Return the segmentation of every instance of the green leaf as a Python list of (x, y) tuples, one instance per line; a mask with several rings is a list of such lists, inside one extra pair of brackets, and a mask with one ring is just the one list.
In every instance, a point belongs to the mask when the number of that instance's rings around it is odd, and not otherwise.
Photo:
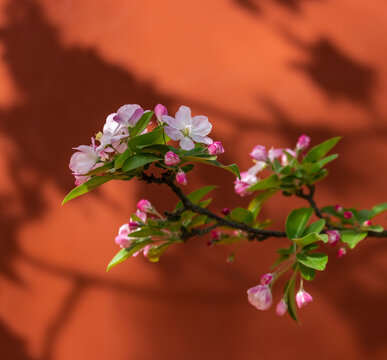
[(276, 158), (275, 158), (272, 164), (273, 164), (273, 169), (275, 173), (279, 173), (281, 171), (282, 167), (278, 159)]
[(134, 127), (129, 130), (130, 136), (132, 138), (140, 134), (145, 130), (149, 123), (154, 113), (153, 111), (147, 111), (146, 113), (145, 111)]
[(137, 136), (129, 139), (128, 143), (128, 147), (132, 149), (135, 153), (139, 151), (143, 148), (151, 145), (158, 144), (162, 144), (163, 142), (163, 133), (164, 131), (162, 127), (158, 127), (148, 133), (140, 135)]
[(224, 165), (217, 161), (213, 160), (209, 160), (205, 162), (207, 164), (222, 168), (223, 169), (228, 171), (235, 175), (240, 179), (240, 172), (238, 167), (236, 164)]
[(274, 190), (268, 190), (266, 191), (261, 193), (253, 199), (250, 203), (248, 207), (248, 210), (252, 212), (254, 216), (254, 219), (256, 219), (265, 201), (266, 201), (271, 197), (278, 191)]
[(319, 234), (315, 232), (311, 233), (310, 233), (303, 237), (294, 239), (294, 241), (298, 244), (302, 246), (308, 245), (318, 241), (322, 241), (325, 243), (329, 242), (328, 241), (328, 236), (325, 234)]
[(320, 270), (318, 271), (323, 271), (325, 268), (328, 261), (328, 256), (325, 254), (320, 253), (316, 253), (304, 254), (299, 253), (296, 255), (298, 262), (299, 262), (304, 265), (313, 269)]
[(90, 171), (87, 175), (90, 176), (98, 175), (103, 173), (110, 172), (110, 171), (113, 167), (113, 162), (109, 162)]
[(280, 183), (278, 176), (275, 174), (274, 174), (270, 176), (249, 187), (248, 190), (251, 191), (265, 190), (278, 187)]
[(303, 253), (310, 252), (317, 249), (318, 248), (320, 247), (315, 243), (313, 243), (308, 245), (307, 245), (302, 248), (301, 251)]
[(131, 149), (128, 148), (121, 154), (117, 157), (114, 163), (115, 170), (116, 169), (120, 169), (128, 158), (132, 155), (132, 153)]
[(304, 162), (315, 162), (319, 160), (334, 147), (341, 138), (342, 137), (336, 137), (331, 139), (330, 139), (312, 148), (307, 154), (304, 159)]
[(313, 168), (313, 172), (317, 171), (321, 168), (323, 167), (330, 162), (336, 159), (339, 155), (337, 154), (333, 154), (331, 155), (326, 157), (318, 161), (315, 165), (315, 166), (317, 165), (318, 166)]
[(363, 229), (367, 229), (369, 231), (376, 232), (378, 233), (383, 232), (384, 228), (382, 226), (378, 225), (371, 225), (373, 226), (368, 226), (363, 228)]
[(301, 237), (309, 220), (313, 213), (313, 208), (301, 208), (292, 211), (287, 218), (286, 223), (286, 232), (288, 239), (292, 239)]
[(341, 241), (347, 244), (350, 249), (352, 249), (369, 234), (366, 232), (359, 232), (353, 231), (349, 230), (351, 231), (343, 231), (341, 235)]
[(141, 153), (155, 153), (160, 154), (164, 157), (165, 154), (169, 151), (171, 151), (169, 146), (162, 144), (156, 144), (152, 145), (141, 147)]
[(129, 157), (125, 162), (122, 167), (123, 172), (124, 171), (129, 171), (153, 162), (157, 161), (162, 159), (158, 156), (154, 154), (144, 153), (140, 153), (142, 154), (135, 154)]
[(158, 262), (160, 258), (161, 255), (168, 249), (171, 244), (171, 242), (167, 242), (160, 245), (151, 247), (148, 253), (147, 258), (150, 262)]
[(288, 312), (292, 319), (299, 323), (299, 321), (296, 310), (295, 297), (295, 290), (296, 272), (286, 284), (285, 287), (285, 291), (288, 308)]
[(371, 219), (383, 212), (387, 210), (387, 203), (384, 203), (377, 205), (372, 208), (371, 211), (370, 216), (369, 218)]
[(316, 270), (312, 268), (306, 266), (301, 263), (298, 263), (298, 268), (303, 278), (308, 281), (313, 281), (316, 275)]
[(120, 250), (109, 263), (106, 270), (107, 272), (113, 267), (124, 261), (130, 257), (135, 253), (143, 248), (152, 242), (150, 239), (147, 239), (142, 241), (133, 243), (129, 248), (125, 248)]
[(104, 175), (98, 176), (93, 177), (83, 184), (82, 184), (70, 191), (70, 192), (64, 199), (62, 203), (62, 205), (71, 200), (88, 192), (113, 179), (113, 175), (109, 174), (108, 175)]
[(309, 234), (314, 232), (316, 233), (320, 233), (323, 229), (325, 225), (326, 221), (323, 219), (319, 219), (306, 228), (303, 234), (303, 236), (305, 236)]
[(336, 217), (340, 215), (335, 211), (335, 210), (333, 206), (326, 206), (321, 209), (322, 212), (327, 214), (329, 215), (336, 216)]
[(130, 237), (139, 238), (143, 238), (153, 236), (165, 236), (166, 234), (160, 230), (148, 228), (144, 228), (130, 233)]
[[(206, 186), (196, 190), (191, 193), (187, 195), (187, 197), (192, 203), (196, 204), (205, 196), (210, 192), (216, 188), (217, 188), (217, 186), (209, 185), (211, 186)], [(179, 201), (176, 206), (175, 209), (176, 210), (182, 208), (183, 205), (181, 201)]]
[(254, 216), (252, 212), (246, 209), (239, 207), (232, 210), (228, 217), (235, 221), (243, 223), (250, 224), (254, 221)]

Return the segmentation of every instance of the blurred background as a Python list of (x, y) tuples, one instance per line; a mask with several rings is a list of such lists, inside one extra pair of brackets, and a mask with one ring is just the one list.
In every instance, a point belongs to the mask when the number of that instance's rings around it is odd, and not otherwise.
[[(127, 221), (138, 200), (146, 196), (160, 210), (169, 210), (175, 203), (168, 190), (136, 183), (109, 183), (99, 190), (60, 207), (63, 197), (74, 186), (68, 164), (74, 145), (89, 144), (89, 138), (101, 129), (107, 115), (123, 104), (136, 103), (150, 110), (160, 101), (173, 115), (182, 103), (191, 107), (194, 114), (206, 114), (214, 125), (213, 138), (222, 141), (226, 149), (221, 162), (237, 162), (243, 171), (251, 165), (248, 154), (254, 145), (293, 147), (302, 132), (311, 136), (312, 144), (337, 135), (344, 137), (337, 149), (341, 156), (329, 166), (332, 175), (318, 186), (316, 197), (319, 205), (338, 204), (368, 208), (387, 200), (386, 180), (387, 158), (387, 5), (385, 0), (108, 0), (0, 0), (0, 358), (6, 360), (79, 360), (282, 359), (387, 359), (387, 261), (387, 239), (368, 239), (339, 261), (332, 249), (328, 269), (306, 288), (314, 296), (314, 303), (299, 311), (302, 327), (288, 317), (278, 318), (273, 309), (262, 313), (248, 304), (245, 289), (257, 284), (259, 276), (267, 271), (276, 256), (277, 239), (240, 246), (233, 265), (225, 262), (233, 247), (207, 248), (205, 239), (195, 239), (169, 250), (156, 265), (138, 256), (105, 274), (105, 267), (118, 249), (114, 242), (118, 227)], [(190, 174), (186, 192), (209, 183), (223, 186), (214, 193), (214, 210), (248, 203), (233, 193), (233, 176), (220, 170), (201, 167)], [(275, 219), (272, 228), (281, 229), (288, 211), (305, 204), (301, 199), (276, 197), (268, 203), (261, 217)], [(274, 290), (275, 302), (281, 297), (281, 286)], [(386, 217), (381, 216), (378, 223), (387, 226)]]

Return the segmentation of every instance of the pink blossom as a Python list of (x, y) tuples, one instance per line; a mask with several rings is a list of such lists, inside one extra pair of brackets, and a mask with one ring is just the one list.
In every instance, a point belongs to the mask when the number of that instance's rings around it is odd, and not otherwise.
[(225, 207), (221, 212), (222, 212), (222, 214), (226, 216), (227, 215), (231, 213), (229, 212), (231, 212), (229, 208)]
[(272, 294), (270, 289), (269, 286), (265, 285), (258, 285), (256, 286), (251, 288), (247, 290), (248, 297), (248, 301), (259, 310), (266, 310), (270, 308), (272, 304)]
[(268, 160), (269, 158), (270, 162), (273, 162), (275, 158), (277, 158), (281, 157), (283, 153), (283, 149), (277, 149), (271, 148), (268, 153)]
[(285, 149), (284, 149), (282, 154), (280, 158), (280, 162), (282, 166), (287, 166), (289, 163), (288, 157), (286, 153), (283, 152), (285, 151), (295, 158), (297, 157), (297, 155), (295, 151), (291, 149), (287, 148)]
[(303, 307), (309, 303), (313, 301), (313, 299), (311, 295), (307, 292), (303, 290), (300, 289), (297, 293), (296, 296), (296, 301), (298, 308), (302, 308)]
[(340, 258), (346, 255), (347, 251), (346, 248), (342, 247), (338, 250), (337, 257), (338, 258)]
[(162, 120), (168, 124), (165, 128), (165, 132), (172, 140), (179, 141), (180, 147), (185, 150), (190, 150), (194, 148), (194, 141), (198, 143), (203, 143), (209, 145), (213, 142), (207, 135), (211, 132), (212, 126), (207, 117), (201, 115), (197, 116), (191, 117), (191, 108), (182, 105), (177, 112), (174, 118), (167, 115), (162, 115)]
[(218, 155), (224, 153), (225, 151), (221, 142), (220, 141), (216, 141), (214, 142), (208, 146), (208, 151), (210, 155)]
[(345, 211), (343, 215), (345, 217), (343, 218), (349, 219), (353, 217), (353, 213), (350, 211)]
[(219, 240), (221, 237), (221, 232), (218, 230), (212, 230), (211, 233), (211, 238), (214, 240)]
[(364, 221), (362, 225), (366, 227), (373, 225), (371, 224), (373, 223), (369, 220), (365, 220), (367, 221)]
[(287, 311), (287, 305), (284, 299), (283, 299), (277, 304), (276, 309), (276, 314), (280, 316), (283, 316)]
[(251, 194), (247, 189), (258, 182), (257, 173), (261, 171), (266, 165), (266, 163), (261, 161), (257, 161), (256, 164), (247, 171), (240, 174), (242, 178), (238, 179), (238, 177), (234, 182), (234, 187), (235, 191), (238, 195), (243, 196)]
[(258, 161), (261, 161), (266, 162), (268, 158), (266, 147), (262, 145), (256, 145), (253, 149), (251, 153), (249, 155), (254, 159)]
[(145, 223), (147, 219), (147, 217), (146, 212), (140, 211), (142, 210), (137, 209), (136, 213), (135, 214), (139, 219)]
[(296, 149), (299, 151), (307, 149), (309, 147), (311, 140), (307, 135), (304, 134), (299, 137), (299, 138), (296, 145)]
[(136, 230), (137, 229), (141, 226), (139, 222), (135, 221), (130, 221), (129, 224), (129, 230), (132, 231)]
[(144, 257), (148, 257), (150, 251), (152, 246), (150, 243), (149, 245), (145, 246), (142, 250)]
[(161, 123), (163, 122), (162, 117), (164, 115), (168, 115), (168, 113), (167, 109), (164, 105), (160, 104), (157, 104), (154, 109), (154, 113), (159, 123)]
[(144, 111), (139, 105), (135, 104), (127, 104), (129, 105), (124, 105), (120, 107), (117, 111), (117, 113), (113, 115), (113, 120), (127, 128), (130, 127), (134, 127), (143, 114), (145, 112)]
[(176, 175), (176, 182), (182, 185), (186, 185), (187, 183), (187, 177), (184, 171), (180, 169)]
[(263, 285), (267, 285), (271, 283), (274, 277), (273, 274), (269, 273), (265, 273), (267, 274), (262, 275), (260, 279), (260, 283)]
[(73, 172), (73, 174), (76, 178), (76, 183), (80, 184), (88, 180), (89, 177), (83, 176), (96, 167), (97, 163), (99, 159), (98, 153), (96, 149), (95, 143), (93, 137), (91, 146), (82, 145), (73, 149), (80, 150), (73, 154), (70, 160), (69, 167)]
[(119, 228), (119, 232), (115, 239), (116, 244), (120, 246), (122, 248), (128, 248), (131, 244), (132, 239), (127, 236), (130, 234), (129, 224), (124, 224)]
[(143, 199), (138, 202), (137, 207), (140, 211), (147, 213), (149, 213), (153, 211), (153, 208), (151, 204), (148, 200), (144, 199)]
[(342, 213), (344, 209), (343, 208), (341, 205), (336, 205), (335, 204), (334, 209), (337, 213)]
[[(122, 139), (129, 136), (128, 129), (121, 123), (119, 123), (113, 119), (117, 114), (113, 113), (108, 116), (106, 120), (105, 124), (103, 128), (103, 133), (98, 133), (101, 134), (97, 139), (101, 142), (96, 151), (104, 150), (106, 146), (111, 145), (118, 151), (121, 153), (126, 150), (127, 144), (122, 142)], [(113, 151), (113, 149), (110, 150)]]
[(180, 161), (180, 159), (178, 155), (171, 151), (168, 151), (165, 155), (164, 161), (166, 165), (171, 166), (178, 164)]
[(331, 246), (335, 246), (337, 244), (341, 237), (340, 232), (336, 230), (327, 230), (326, 233), (328, 236), (328, 242)]

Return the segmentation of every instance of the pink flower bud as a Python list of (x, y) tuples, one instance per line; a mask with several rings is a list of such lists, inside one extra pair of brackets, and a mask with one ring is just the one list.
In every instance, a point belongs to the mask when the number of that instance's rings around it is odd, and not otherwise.
[[(283, 166), (287, 166), (289, 164), (288, 155), (283, 152), (280, 158), (280, 164)], [(297, 157), (297, 156), (296, 152), (292, 150), (287, 148), (287, 149), (282, 150), (285, 151), (291, 155), (295, 158)]]
[(337, 213), (342, 213), (344, 209), (343, 208), (341, 205), (336, 205), (335, 204), (334, 209)]
[(248, 297), (248, 301), (259, 310), (266, 310), (270, 308), (272, 304), (272, 294), (270, 289), (269, 286), (265, 285), (258, 285), (256, 286), (251, 288), (247, 290)]
[(366, 227), (373, 225), (371, 224), (373, 223), (369, 220), (365, 220), (367, 221), (364, 221), (362, 225)]
[(269, 273), (265, 273), (267, 274), (262, 275), (260, 279), (260, 283), (263, 285), (267, 285), (271, 283), (274, 277), (273, 274)]
[(164, 161), (166, 165), (171, 166), (178, 164), (180, 161), (180, 159), (178, 155), (171, 151), (168, 151), (165, 155)]
[(277, 304), (276, 309), (276, 314), (280, 316), (283, 316), (287, 311), (287, 305), (284, 299), (283, 299)]
[(185, 173), (185, 172), (180, 169), (176, 175), (176, 179), (177, 183), (181, 184), (182, 185), (186, 185), (187, 183), (187, 177)]
[(221, 232), (218, 230), (212, 230), (211, 233), (211, 238), (214, 240), (219, 240), (221, 237)]
[(118, 245), (122, 248), (126, 248), (130, 246), (131, 244), (131, 240), (128, 236), (130, 232), (129, 228), (129, 224), (123, 224), (119, 229), (118, 235), (115, 237), (115, 241), (117, 245)]
[(249, 154), (251, 158), (252, 158), (258, 161), (267, 161), (268, 156), (267, 153), (266, 147), (262, 145), (256, 145), (253, 149), (251, 153)]
[(147, 217), (146, 213), (139, 210), (137, 210), (135, 214), (138, 218), (144, 222), (146, 222)]
[(129, 224), (129, 230), (132, 231), (133, 231), (139, 228), (140, 226), (139, 222), (135, 221), (130, 221)]
[(144, 199), (143, 199), (138, 202), (137, 207), (140, 211), (147, 213), (148, 211), (148, 213), (153, 211), (153, 208), (151, 204), (148, 200)]
[(214, 242), (212, 239), (207, 241), (207, 246), (211, 247), (214, 246)]
[(337, 257), (338, 258), (340, 258), (346, 255), (347, 251), (346, 248), (342, 247), (338, 250)]
[(158, 104), (155, 106), (154, 113), (157, 119), (160, 123), (163, 122), (162, 117), (164, 115), (168, 115), (168, 111), (167, 111), (166, 107), (161, 104)]
[(300, 151), (303, 150), (307, 149), (309, 147), (311, 140), (307, 135), (304, 134), (299, 137), (299, 138), (296, 145), (296, 149)]
[(226, 216), (227, 215), (231, 213), (229, 212), (231, 212), (229, 208), (225, 207), (227, 208), (223, 208), (222, 213), (222, 214)]
[(341, 237), (340, 232), (336, 230), (327, 230), (326, 233), (328, 236), (328, 242), (331, 246), (335, 246), (337, 244)]
[(221, 154), (225, 152), (224, 148), (221, 142), (220, 141), (216, 141), (214, 142), (208, 146), (208, 151), (210, 155), (217, 155)]
[(296, 301), (298, 308), (301, 308), (309, 303), (313, 301), (313, 299), (311, 295), (305, 291), (300, 289), (297, 293), (296, 296)]
[(345, 211), (343, 215), (345, 217), (343, 218), (349, 219), (353, 217), (353, 213), (350, 211)]

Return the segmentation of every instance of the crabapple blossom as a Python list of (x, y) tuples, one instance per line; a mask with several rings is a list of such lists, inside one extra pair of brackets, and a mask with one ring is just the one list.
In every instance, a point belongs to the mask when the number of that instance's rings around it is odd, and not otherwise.
[(208, 146), (208, 151), (210, 155), (218, 155), (224, 153), (225, 151), (221, 142), (220, 141), (216, 141), (214, 142)]
[(129, 224), (123, 224), (119, 229), (118, 235), (115, 237), (115, 241), (117, 245), (118, 245), (122, 248), (127, 248), (130, 246), (132, 239), (128, 237), (131, 232), (129, 228)]
[(287, 311), (287, 305), (284, 299), (280, 299), (282, 300), (277, 304), (276, 309), (276, 314), (280, 316), (283, 316)]
[(114, 120), (115, 114), (110, 114), (107, 118), (105, 124), (103, 128), (103, 132), (98, 134), (97, 139), (101, 142), (96, 151), (102, 151), (106, 146), (111, 145), (119, 152), (121, 153), (126, 150), (127, 146), (124, 142), (121, 142), (122, 139), (129, 136), (127, 128), (123, 124), (118, 122)]
[(266, 310), (270, 308), (272, 304), (272, 294), (270, 289), (268, 285), (258, 285), (256, 286), (251, 288), (247, 290), (248, 297), (248, 301), (259, 310)]
[(353, 213), (350, 211), (345, 211), (343, 215), (345, 217), (343, 218), (349, 219), (353, 217)]
[(171, 151), (168, 151), (165, 155), (164, 160), (165, 164), (169, 166), (172, 166), (178, 164), (180, 161), (180, 159), (178, 155)]
[(273, 162), (275, 158), (277, 158), (281, 157), (283, 153), (283, 149), (279, 148), (278, 149), (272, 148), (268, 151), (268, 160), (269, 158), (270, 162)]
[(230, 212), (231, 212), (229, 208), (225, 207), (225, 209), (224, 207), (222, 211), (221, 211), (224, 216), (225, 214), (225, 216), (230, 214)]
[(299, 137), (299, 138), (296, 145), (296, 148), (298, 151), (305, 150), (309, 147), (311, 140), (307, 135), (304, 134)]
[(72, 170), (73, 174), (76, 178), (76, 185), (79, 185), (84, 182), (90, 177), (84, 176), (89, 172), (96, 167), (97, 163), (99, 160), (98, 152), (95, 143), (94, 139), (92, 137), (92, 142), (91, 146), (83, 145), (73, 148), (78, 151), (73, 154), (70, 160), (69, 167)]
[(166, 133), (173, 141), (180, 141), (179, 146), (185, 150), (190, 150), (194, 148), (194, 142), (201, 143), (208, 145), (212, 144), (212, 139), (207, 136), (210, 133), (212, 126), (207, 117), (200, 115), (191, 117), (191, 108), (182, 105), (177, 112), (174, 118), (167, 115), (162, 116), (163, 121), (169, 125), (164, 128)]
[(347, 251), (346, 248), (342, 247), (338, 250), (337, 254), (337, 258), (340, 258), (346, 255)]
[(127, 104), (129, 105), (124, 105), (120, 107), (117, 111), (117, 113), (113, 115), (113, 120), (127, 128), (130, 127), (134, 127), (143, 114), (145, 112), (144, 111), (139, 105), (135, 104)]
[(256, 145), (253, 149), (249, 155), (255, 160), (260, 161), (266, 162), (268, 158), (266, 147), (262, 145)]
[(340, 232), (336, 230), (327, 230), (326, 233), (328, 236), (328, 242), (331, 246), (335, 246), (337, 244), (341, 237)]
[(273, 274), (269, 273), (265, 273), (267, 274), (262, 275), (260, 279), (260, 283), (263, 285), (267, 285), (271, 283), (274, 277)]
[(187, 183), (187, 177), (184, 171), (180, 169), (177, 173), (176, 175), (176, 179), (177, 183), (181, 184), (182, 185), (186, 185)]
[(219, 240), (221, 237), (221, 232), (218, 230), (212, 230), (210, 234), (211, 234), (211, 238), (214, 240)]
[(143, 199), (137, 203), (137, 209), (145, 213), (149, 213), (153, 211), (153, 208), (149, 200)]
[(373, 223), (369, 220), (367, 220), (363, 222), (362, 225), (366, 227), (373, 225), (371, 224)]
[(284, 151), (285, 151), (291, 155), (292, 157), (296, 158), (297, 156), (296, 152), (294, 150), (287, 148), (285, 149), (284, 149), (282, 155), (280, 157), (280, 162), (282, 166), (286, 166), (289, 165), (289, 160), (287, 155)]
[(266, 163), (261, 161), (257, 161), (256, 164), (247, 171), (243, 172), (240, 174), (241, 178), (239, 179), (237, 178), (234, 182), (234, 188), (236, 193), (241, 196), (249, 195), (251, 193), (247, 189), (258, 182), (257, 173), (264, 169), (266, 165)]
[(168, 113), (167, 109), (164, 105), (160, 104), (157, 104), (154, 109), (154, 113), (159, 123), (163, 123), (162, 116), (164, 115), (168, 115)]
[(336, 205), (335, 204), (334, 209), (337, 213), (342, 213), (344, 209), (343, 208), (341, 205)]
[(307, 292), (302, 289), (301, 289), (297, 292), (296, 297), (296, 301), (298, 308), (301, 308), (305, 306), (309, 303), (313, 301), (313, 299), (311, 295)]

